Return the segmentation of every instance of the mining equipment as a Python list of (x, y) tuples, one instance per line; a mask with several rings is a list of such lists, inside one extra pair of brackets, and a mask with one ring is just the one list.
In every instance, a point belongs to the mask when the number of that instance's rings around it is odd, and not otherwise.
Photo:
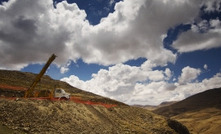
[(55, 91), (48, 91), (50, 90), (44, 91), (43, 90), (44, 94), (43, 96), (41, 92), (35, 92), (34, 94), (34, 90), (36, 86), (40, 80), (42, 76), (43, 76), (47, 69), (54, 60), (56, 57), (55, 53), (54, 55), (53, 53), (46, 63), (40, 72), (35, 78), (31, 85), (28, 89), (28, 90), (25, 91), (25, 95), (24, 96), (25, 98), (36, 97), (51, 97), (60, 98), (58, 99), (63, 98), (68, 99), (70, 98), (70, 94), (65, 92), (63, 89), (62, 89), (57, 88), (53, 90)]

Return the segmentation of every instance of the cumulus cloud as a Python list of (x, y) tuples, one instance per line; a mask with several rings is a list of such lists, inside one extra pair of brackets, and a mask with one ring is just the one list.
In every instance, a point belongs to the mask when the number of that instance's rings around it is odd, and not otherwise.
[(184, 84), (192, 82), (194, 80), (200, 75), (201, 71), (202, 70), (198, 69), (192, 68), (188, 66), (182, 69), (182, 73), (178, 80), (179, 82), (179, 84)]
[(49, 0), (41, 0), (37, 1), (33, 0), (28, 1), (24, 0), (11, 0), (0, 5), (0, 16), (1, 20), (0, 25), (0, 56), (5, 58), (1, 58), (0, 63), (2, 68), (14, 69), (18, 69), (23, 67), (28, 64), (33, 63), (39, 63), (44, 62), (53, 52), (59, 57), (55, 60), (59, 65), (66, 63), (69, 58), (70, 58), (68, 54), (69, 51), (67, 46), (72, 42), (71, 40), (72, 36), (78, 32), (82, 25), (87, 24), (85, 20), (86, 15), (84, 11), (80, 10), (76, 4), (68, 4), (65, 2), (58, 3), (56, 9), (55, 9), (53, 5), (53, 1)]
[(39, 63), (44, 62), (51, 53), (55, 53), (58, 57), (55, 62), (59, 65), (66, 63), (68, 59), (75, 60), (81, 58), (88, 63), (96, 63), (104, 65), (111, 65), (121, 63), (132, 59), (136, 59), (142, 57), (149, 59), (159, 65), (165, 65), (169, 62), (174, 63), (177, 55), (171, 51), (164, 48), (162, 41), (162, 36), (166, 34), (168, 29), (182, 23), (187, 23), (192, 21), (198, 14), (201, 4), (200, 0), (193, 1), (185, 0), (181, 1), (177, 0), (127, 0), (116, 3), (114, 12), (103, 18), (99, 24), (95, 26), (89, 24), (89, 23), (86, 19), (87, 14), (82, 10), (80, 10), (76, 4), (69, 4), (65, 1), (56, 4), (56, 8), (54, 8), (53, 1), (49, 0), (29, 0), (28, 2), (25, 0), (11, 0), (8, 2), (4, 2), (0, 7), (0, 16), (1, 20), (0, 25), (0, 56), (5, 58), (0, 59), (1, 68), (20, 68), (30, 63)]
[[(162, 38), (163, 35), (166, 34), (168, 29), (181, 23), (186, 23), (192, 20), (197, 14), (200, 6), (195, 3), (197, 2), (190, 2), (186, 0), (182, 2), (175, 0), (170, 1), (152, 0), (137, 0), (131, 1), (127, 0), (122, 2), (117, 3), (115, 7), (115, 12), (108, 15), (108, 17), (102, 19), (100, 24), (94, 26), (92, 30), (88, 34), (87, 42), (91, 44), (87, 47), (94, 47), (90, 53), (84, 53), (88, 55), (83, 55), (83, 57), (91, 57), (89, 58), (84, 58), (86, 62), (101, 62), (101, 64), (106, 64), (117, 63), (126, 61), (130, 59), (135, 59), (139, 57), (144, 57), (153, 61), (158, 64), (166, 64), (169, 62), (175, 62), (176, 55), (163, 47)], [(170, 19), (167, 19), (169, 15)], [(87, 46), (85, 42), (81, 44), (85, 44)]]
[[(191, 30), (181, 33), (178, 39), (174, 42), (172, 46), (180, 52), (190, 52), (198, 50), (208, 50), (208, 49), (221, 47), (221, 43), (220, 45), (221, 39), (220, 40), (221, 32), (221, 23), (219, 19), (217, 18), (218, 19), (204, 20), (199, 20), (196, 22), (192, 24)], [(220, 0), (215, 0), (207, 1), (205, 0), (203, 6), (204, 4), (204, 9), (203, 11), (207, 13), (216, 12), (221, 12), (220, 8), (221, 2)]]
[[(178, 101), (195, 94), (209, 89), (221, 87), (221, 75), (219, 72), (211, 78), (205, 79), (200, 82), (196, 81), (192, 81), (199, 75), (200, 71), (201, 70), (193, 68), (187, 67), (183, 68), (181, 76), (179, 80), (180, 81), (185, 78), (183, 84), (175, 83), (171, 83), (167, 80), (168, 75), (162, 75), (165, 74), (169, 74), (169, 69), (165, 69), (165, 71), (160, 73), (158, 71), (160, 70), (155, 70), (151, 68), (145, 70), (141, 67), (135, 67), (127, 65), (120, 64), (113, 66), (106, 70), (102, 69), (97, 73), (92, 75), (92, 79), (87, 81), (81, 81), (78, 77), (73, 75), (60, 80), (67, 82), (72, 85), (79, 88), (93, 93), (112, 98), (125, 103), (130, 104), (157, 105), (165, 101)], [(157, 78), (153, 78), (152, 76), (157, 76)]]
[(167, 78), (166, 77), (167, 80), (171, 79), (172, 73), (170, 69), (168, 68), (166, 68), (165, 73), (165, 74)]
[[(138, 84), (143, 85), (142, 83), (151, 82), (154, 86), (159, 85), (157, 86), (161, 87), (162, 83), (165, 88), (165, 90), (173, 90), (173, 86), (172, 86), (161, 81), (166, 81), (171, 74), (168, 68), (163, 71), (157, 70), (153, 70), (152, 67), (154, 67), (153, 63), (151, 61), (147, 61), (143, 63), (143, 65), (139, 67), (131, 66), (123, 64), (117, 64), (113, 66), (108, 68), (108, 70), (102, 69), (97, 73), (92, 75), (92, 79), (87, 81), (83, 81), (81, 80), (76, 76), (72, 75), (72, 76), (61, 79), (61, 80), (69, 83), (74, 86), (94, 93), (116, 99), (121, 101), (126, 102), (129, 96), (133, 96), (134, 92), (139, 92), (139, 87), (138, 89), (136, 88), (140, 85)], [(162, 90), (164, 89), (160, 89), (158, 90)]]
[[(174, 42), (173, 47), (177, 49), (180, 52), (189, 52), (199, 50), (207, 50), (213, 48), (221, 47), (221, 43), (220, 45), (221, 39), (220, 40), (221, 32), (221, 24), (219, 20), (218, 19), (216, 20), (212, 20), (209, 22), (205, 22), (205, 21), (200, 24), (201, 26), (198, 25), (198, 26), (193, 25), (191, 29), (191, 30), (188, 31), (181, 34), (179, 38)], [(209, 23), (215, 27), (216, 28), (212, 28), (208, 27)], [(203, 23), (205, 24), (202, 24)]]
[[(71, 39), (71, 35), (77, 28), (85, 23), (84, 19), (86, 16), (85, 12), (78, 9), (77, 5), (75, 4), (70, 5), (65, 2), (59, 3), (56, 9), (54, 9), (52, 1), (48, 0), (41, 0), (37, 1), (33, 0), (28, 1), (24, 0), (11, 0), (7, 3), (3, 3), (3, 5), (0, 5), (0, 16), (1, 20), (0, 25), (0, 56), (5, 58), (1, 58), (0, 63), (1, 67), (4, 68), (13, 69), (17, 68), (18, 69), (28, 64), (33, 63), (39, 63), (43, 62), (54, 52), (58, 57), (56, 60), (57, 63), (62, 64), (66, 62), (69, 57), (67, 51), (67, 46)], [(75, 21), (71, 21), (66, 18), (75, 18)], [(72, 27), (71, 29), (68, 27)]]
[(209, 89), (217, 88), (221, 87), (221, 82), (220, 84), (221, 78), (221, 74), (217, 72), (217, 74), (210, 78), (205, 79), (200, 82), (196, 82), (188, 83), (181, 85), (177, 83), (171, 83), (164, 81), (155, 82), (147, 83), (141, 84), (143, 83), (137, 83), (134, 90), (132, 95), (128, 97), (130, 98), (129, 99), (124, 101), (125, 103), (130, 104), (157, 105), (158, 105), (162, 102), (169, 101), (179, 101), (184, 99), (192, 95), (205, 91)]
[(71, 61), (67, 61), (69, 62), (63, 66), (60, 67), (60, 73), (63, 74), (69, 71), (69, 66), (71, 65)]
[(205, 8), (204, 10), (207, 12), (221, 11), (221, 7), (220, 9), (221, 6), (220, 3), (221, 1), (219, 0), (205, 0), (205, 6), (204, 4)]

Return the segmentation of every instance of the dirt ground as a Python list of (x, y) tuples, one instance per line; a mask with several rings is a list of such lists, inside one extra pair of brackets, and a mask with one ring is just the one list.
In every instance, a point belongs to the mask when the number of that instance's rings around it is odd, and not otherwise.
[[(22, 72), (16, 71), (0, 70), (0, 134), (27, 134), (62, 134), (66, 133), (71, 134), (108, 134), (112, 133), (117, 134), (133, 133), (140, 134), (175, 134), (176, 127), (178, 126), (178, 130), (182, 130), (182, 125), (176, 122), (169, 120), (162, 116), (160, 116), (142, 108), (132, 107), (117, 101), (94, 94), (74, 87), (64, 82), (52, 79), (48, 76), (43, 76), (40, 82), (35, 86), (35, 91), (52, 90), (56, 88), (61, 88), (72, 95), (70, 101), (60, 101), (49, 99), (43, 99), (39, 98), (35, 99), (24, 99), (24, 93), (30, 86), (36, 76), (36, 74)], [(42, 98), (46, 96), (38, 96)]]
[(24, 99), (12, 100), (0, 98), (0, 125), (11, 130), (25, 133), (36, 134), (52, 134), (56, 133), (59, 134), (68, 133), (72, 134), (77, 133), (92, 133), (90, 134), (97, 133), (137, 133), (160, 134), (172, 134), (176, 132), (168, 126), (166, 119), (164, 117), (160, 116), (141, 108), (137, 108), (126, 106), (120, 106), (108, 108), (100, 105), (90, 105), (78, 103), (75, 103), (71, 101), (61, 101), (39, 100), (34, 100)]

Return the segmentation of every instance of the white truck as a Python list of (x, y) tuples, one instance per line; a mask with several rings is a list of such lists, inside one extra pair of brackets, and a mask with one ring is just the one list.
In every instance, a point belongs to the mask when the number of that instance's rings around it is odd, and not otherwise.
[(61, 99), (62, 98), (66, 99), (70, 99), (70, 94), (65, 92), (64, 89), (58, 88), (57, 87), (54, 91), (54, 97), (57, 98)]

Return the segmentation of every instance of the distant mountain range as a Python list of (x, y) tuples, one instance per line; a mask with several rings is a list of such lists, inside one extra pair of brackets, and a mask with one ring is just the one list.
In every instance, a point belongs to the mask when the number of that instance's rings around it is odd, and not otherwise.
[(178, 101), (170, 101), (166, 102), (162, 102), (160, 105), (157, 106), (149, 105), (131, 105), (135, 107), (140, 107), (145, 109), (150, 110), (152, 111), (160, 108), (163, 107), (171, 105), (177, 102)]

